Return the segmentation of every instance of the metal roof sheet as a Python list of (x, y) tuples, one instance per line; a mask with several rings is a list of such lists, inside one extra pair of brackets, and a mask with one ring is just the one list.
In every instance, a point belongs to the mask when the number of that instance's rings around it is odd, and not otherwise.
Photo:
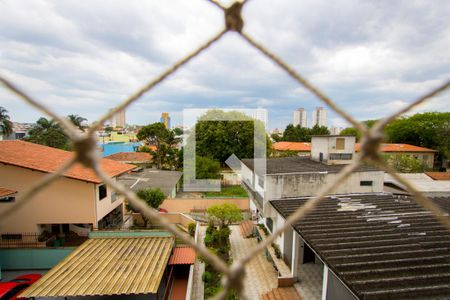
[[(311, 212), (301, 220), (295, 223), (293, 227), (321, 258), (347, 285), (361, 299), (447, 299), (450, 294), (450, 231), (446, 228), (429, 212), (424, 209), (411, 197), (388, 194), (353, 194), (327, 197)], [(274, 200), (269, 203), (285, 218), (291, 215), (295, 210), (306, 202), (307, 198)]]
[(169, 265), (189, 264), (193, 264), (195, 263), (196, 255), (195, 250), (191, 247), (175, 247), (172, 255), (170, 258)]
[(72, 296), (117, 295), (144, 294), (156, 293), (158, 289), (174, 243), (174, 237), (147, 237), (93, 238), (85, 242), (23, 293), (20, 297), (65, 297)]

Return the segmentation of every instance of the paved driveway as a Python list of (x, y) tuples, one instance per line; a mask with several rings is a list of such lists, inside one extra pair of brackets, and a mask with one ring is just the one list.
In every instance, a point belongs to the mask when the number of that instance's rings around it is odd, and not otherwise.
[[(260, 253), (251, 260), (246, 266), (246, 275), (244, 279), (244, 293), (247, 299), (252, 299), (259, 300), (262, 294), (266, 293), (277, 287), (277, 274), (273, 266), (268, 262), (263, 253)], [(256, 238), (244, 239), (240, 232), (239, 226), (230, 226), (232, 232), (230, 239), (233, 260), (237, 260), (247, 254), (249, 249), (253, 247), (257, 244)]]

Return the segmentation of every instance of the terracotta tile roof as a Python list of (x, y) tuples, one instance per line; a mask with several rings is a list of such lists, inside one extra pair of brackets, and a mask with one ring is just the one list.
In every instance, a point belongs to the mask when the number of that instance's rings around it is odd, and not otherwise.
[(152, 155), (148, 153), (144, 152), (120, 152), (104, 157), (107, 159), (124, 162), (149, 162), (149, 161), (152, 157)]
[(450, 180), (450, 172), (425, 172), (425, 174), (429, 176), (431, 178), (435, 180)]
[(17, 191), (4, 188), (0, 187), (0, 198), (9, 196), (14, 194), (18, 192)]
[(311, 144), (307, 142), (277, 142), (273, 144), (273, 148), (274, 150), (283, 151), (293, 151), (306, 152), (310, 152), (311, 150)]
[[(30, 169), (50, 173), (55, 171), (66, 161), (73, 157), (74, 153), (37, 144), (16, 140), (10, 141), (0, 141), (0, 162), (2, 163)], [(77, 163), (63, 175), (74, 179), (97, 183), (102, 183), (101, 179), (97, 177), (93, 171)], [(136, 166), (122, 163), (107, 159), (101, 159), (101, 167), (109, 176), (114, 177), (135, 168)]]
[[(417, 146), (408, 144), (390, 143), (386, 143), (381, 145), (381, 152), (436, 152), (438, 151), (427, 148)], [(355, 152), (359, 152), (361, 147), (360, 143), (356, 143), (355, 146)]]
[(191, 247), (178, 247), (174, 248), (172, 256), (171, 256), (169, 261), (169, 265), (189, 264), (193, 264), (195, 263), (196, 255), (195, 250)]

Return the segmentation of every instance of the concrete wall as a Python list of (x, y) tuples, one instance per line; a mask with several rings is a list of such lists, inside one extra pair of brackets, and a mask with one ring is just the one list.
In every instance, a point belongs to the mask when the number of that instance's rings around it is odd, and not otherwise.
[[(9, 215), (7, 219), (3, 220), (0, 228), (0, 232), (38, 232), (37, 224), (66, 224), (75, 223), (96, 224), (95, 203), (94, 199), (96, 191), (94, 183), (89, 183), (82, 181), (62, 177), (57, 180), (35, 195), (35, 197)], [(0, 165), (0, 186), (10, 189), (18, 191), (18, 196), (43, 178), (47, 173), (40, 172), (18, 167), (7, 165)], [(0, 203), (0, 213), (17, 204), (17, 197), (15, 202), (5, 203)]]
[[(338, 174), (332, 173), (311, 173), (307, 174), (295, 174), (273, 175), (268, 175), (266, 178), (266, 184), (265, 201), (289, 197), (311, 196), (316, 195), (319, 190), (328, 182), (335, 180)], [(373, 172), (360, 172), (354, 173), (345, 181), (341, 183), (337, 189), (332, 193), (336, 194), (359, 193), (383, 192), (383, 181), (384, 179), (383, 172), (377, 171)], [(372, 186), (361, 186), (359, 181), (371, 181), (373, 182)]]
[(176, 198), (174, 199), (166, 199), (160, 207), (165, 209), (169, 212), (190, 213), (192, 209), (201, 210), (206, 210), (209, 206), (213, 205), (217, 205), (227, 203), (232, 203), (238, 206), (242, 210), (249, 210), (249, 198), (225, 198), (227, 199), (219, 198), (200, 198), (196, 199), (186, 198)]
[(50, 269), (58, 263), (75, 249), (75, 247), (69, 247), (65, 248), (48, 248), (26, 249), (0, 249), (0, 265), (2, 270), (16, 270), (39, 269)]

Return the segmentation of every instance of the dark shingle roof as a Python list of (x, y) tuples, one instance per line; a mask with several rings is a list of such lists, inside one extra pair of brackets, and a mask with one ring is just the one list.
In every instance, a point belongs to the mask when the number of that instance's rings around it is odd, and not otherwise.
[[(285, 157), (283, 158), (266, 158), (266, 174), (293, 173), (312, 172), (320, 172), (337, 173), (341, 171), (346, 165), (327, 165), (319, 162), (313, 161), (308, 157)], [(372, 171), (380, 171), (373, 167), (367, 166), (360, 166), (355, 172)], [(246, 166), (252, 170), (254, 170), (254, 159), (243, 159), (242, 161)]]
[[(321, 202), (316, 209), (294, 225), (295, 229), (302, 237), (360, 299), (445, 299), (450, 299), (450, 230), (446, 229), (433, 215), (418, 205), (411, 197), (388, 194), (341, 195), (328, 197)], [(276, 200), (269, 202), (285, 219), (308, 200), (307, 198)]]
[(139, 172), (134, 172), (120, 176), (118, 180), (128, 188), (130, 188), (134, 191), (137, 191), (141, 189), (154, 188), (160, 188), (163, 192), (168, 197), (182, 176), (182, 172), (174, 171), (170, 171), (151, 169), (144, 169)]

